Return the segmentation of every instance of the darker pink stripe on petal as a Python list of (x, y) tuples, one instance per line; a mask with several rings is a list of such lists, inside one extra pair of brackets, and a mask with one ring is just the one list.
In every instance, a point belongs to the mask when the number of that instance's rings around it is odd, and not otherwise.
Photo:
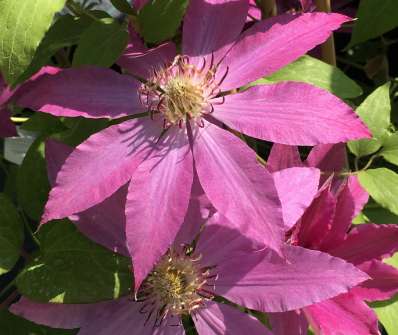
[(295, 167), (301, 167), (303, 166), (297, 146), (291, 146), (282, 144), (274, 143), (271, 149), (271, 151), (268, 157), (266, 167), (270, 172), (274, 172), (288, 168)]

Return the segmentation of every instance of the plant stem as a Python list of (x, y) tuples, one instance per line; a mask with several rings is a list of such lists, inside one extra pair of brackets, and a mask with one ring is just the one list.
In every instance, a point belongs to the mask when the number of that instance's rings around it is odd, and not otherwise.
[(0, 310), (7, 309), (11, 303), (16, 299), (19, 294), (17, 290), (15, 290), (0, 304)]
[[(331, 35), (331, 36), (325, 43), (321, 45), (322, 60), (331, 65), (336, 66), (336, 58), (334, 40), (333, 35)], [(315, 2), (316, 6), (319, 11), (328, 12), (326, 13), (331, 12), (331, 1), (329, 0), (315, 0)]]
[(36, 245), (39, 246), (40, 246), (40, 242), (36, 236), (35, 235), (29, 223), (28, 219), (27, 219), (23, 210), (19, 210), (20, 215), (23, 221), (25, 227), (28, 231)]
[(277, 14), (277, 9), (276, 0), (260, 0), (260, 7), (262, 11), (262, 14), (263, 18), (267, 18), (269, 17), (276, 16)]

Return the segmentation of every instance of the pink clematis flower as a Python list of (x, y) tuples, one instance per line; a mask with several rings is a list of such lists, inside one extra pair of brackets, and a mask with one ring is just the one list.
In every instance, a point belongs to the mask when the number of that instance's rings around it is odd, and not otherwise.
[[(235, 226), (219, 213), (215, 213), (205, 224), (200, 233), (197, 229), (198, 222), (203, 223), (202, 215), (196, 216), (194, 207), (189, 208), (195, 212), (188, 215), (172, 246), (146, 278), (136, 294), (137, 300), (126, 297), (117, 300), (83, 305), (69, 305), (49, 303), (39, 303), (23, 298), (11, 307), (12, 312), (35, 322), (57, 328), (80, 328), (79, 335), (92, 335), (129, 334), (133, 331), (138, 334), (185, 334), (181, 322), (181, 317), (191, 316), (195, 324), (199, 334), (241, 334), (245, 331), (249, 331), (253, 334), (271, 334), (257, 319), (229, 305), (215, 302), (213, 297), (223, 297), (242, 306), (262, 311), (279, 312), (295, 309), (332, 297), (369, 278), (368, 276), (347, 262), (324, 253), (288, 245), (284, 247), (285, 260), (270, 249), (258, 250), (261, 245), (248, 239), (241, 233), (242, 227)], [(94, 209), (74, 220), (81, 231), (110, 249), (115, 250), (115, 246), (123, 246), (126, 242), (123, 228), (126, 224), (122, 203), (112, 202), (113, 196)], [(50, 180), (62, 162), (63, 156), (68, 154), (69, 148), (50, 141), (47, 152), (49, 160)], [(109, 230), (110, 225), (103, 225), (102, 214), (107, 212), (113, 220), (117, 233), (107, 235), (105, 242), (102, 227)], [(195, 244), (189, 245), (199, 232), (199, 237)], [(94, 230), (87, 227), (97, 225), (102, 228)], [(119, 252), (127, 255), (127, 250), (120, 248)]]
[(0, 137), (8, 137), (17, 135), (15, 126), (10, 119), (11, 114), (10, 113), (8, 105), (13, 94), (12, 90), (8, 87), (0, 73)]
[[(314, 179), (313, 168), (295, 167), (281, 170), (274, 173), (278, 192), (284, 192), (285, 196), (280, 198), (285, 212), (292, 208), (292, 202), (296, 207), (296, 216), (289, 221), (285, 219), (286, 229), (288, 230), (287, 239), (291, 244), (325, 252), (344, 259), (353, 264), (368, 274), (371, 278), (348, 292), (326, 301), (306, 307), (300, 311), (293, 311), (288, 313), (272, 314), (270, 318), (274, 333), (278, 335), (293, 335), (306, 334), (309, 323), (317, 334), (328, 335), (347, 334), (358, 335), (379, 334), (376, 314), (364, 303), (388, 299), (398, 293), (398, 270), (382, 262), (383, 258), (391, 256), (398, 250), (398, 227), (394, 225), (361, 224), (352, 228), (351, 224), (352, 220), (361, 210), (368, 199), (368, 195), (360, 186), (355, 176), (350, 177), (338, 185), (335, 190), (331, 189), (331, 183), (330, 179), (322, 186), (314, 198), (310, 206), (303, 210), (308, 202), (308, 196), (297, 201), (297, 193), (301, 194), (302, 190), (290, 182), (295, 170), (297, 179), (301, 179), (302, 184), (310, 183), (315, 184), (319, 179), (319, 173)], [(287, 148), (280, 147), (280, 151), (275, 150), (273, 154), (274, 164), (278, 152), (282, 154), (287, 152)], [(294, 197), (287, 195), (284, 185), (289, 184), (289, 190)], [(343, 155), (339, 161), (345, 160)], [(332, 155), (337, 152), (332, 150)]]
[(128, 75), (121, 75), (108, 69), (94, 68), (68, 69), (40, 79), (33, 84), (29, 95), (21, 98), (18, 103), (36, 110), (60, 116), (82, 116), (91, 118), (132, 116), (149, 111), (150, 116), (126, 121), (108, 128), (94, 135), (75, 149), (65, 162), (52, 189), (43, 217), (43, 222), (81, 212), (104, 200), (125, 184), (129, 182), (126, 205), (128, 247), (133, 260), (137, 288), (156, 262), (169, 247), (181, 226), (188, 207), (193, 177), (195, 172), (207, 196), (217, 210), (235, 224), (251, 221), (253, 229), (247, 231), (248, 236), (258, 239), (260, 235), (264, 244), (280, 252), (282, 241), (282, 222), (279, 200), (270, 174), (256, 163), (254, 153), (237, 138), (225, 129), (223, 123), (245, 134), (266, 140), (290, 144), (311, 144), (336, 142), (368, 137), (369, 133), (350, 107), (329, 93), (307, 84), (290, 82), (254, 87), (237, 94), (224, 94), (277, 70), (327, 39), (331, 32), (350, 19), (342, 15), (319, 13), (291, 16), (287, 15), (258, 23), (248, 30), (242, 33), (248, 9), (248, 0), (192, 0), (185, 16), (183, 30), (182, 55), (175, 55), (175, 45), (166, 43), (154, 49), (136, 52), (130, 46), (120, 62), (130, 73), (143, 79), (143, 83)]

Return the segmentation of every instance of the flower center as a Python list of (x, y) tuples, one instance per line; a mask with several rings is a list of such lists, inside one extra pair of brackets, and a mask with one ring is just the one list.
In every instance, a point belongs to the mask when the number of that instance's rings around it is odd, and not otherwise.
[(209, 280), (216, 276), (210, 276), (210, 268), (200, 268), (198, 260), (184, 254), (179, 254), (170, 250), (167, 255), (163, 257), (144, 282), (138, 294), (138, 299), (147, 302), (152, 309), (150, 312), (157, 311), (157, 317), (160, 321), (169, 315), (180, 316), (185, 314), (189, 314), (203, 305), (204, 300), (212, 299), (213, 296), (204, 287), (210, 285)]
[[(207, 66), (204, 60), (201, 69), (189, 63), (189, 58), (185, 56), (176, 56), (172, 64), (159, 70), (154, 70), (150, 79), (140, 89), (140, 95), (141, 101), (151, 113), (152, 117), (159, 112), (164, 117), (164, 127), (167, 128), (173, 125), (178, 125), (181, 127), (183, 123), (189, 120), (194, 120), (199, 126), (203, 126), (202, 116), (211, 113), (214, 109), (213, 104), (219, 103), (224, 98), (216, 98), (220, 91), (219, 87), (221, 82), (216, 83), (216, 73), (217, 67), (213, 65), (213, 61)], [(222, 79), (226, 77), (226, 73)]]

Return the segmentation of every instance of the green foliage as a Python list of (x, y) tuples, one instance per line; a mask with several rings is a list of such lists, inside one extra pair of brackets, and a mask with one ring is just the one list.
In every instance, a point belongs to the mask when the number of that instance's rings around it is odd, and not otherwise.
[(375, 152), (381, 148), (383, 135), (385, 135), (390, 124), (390, 116), (391, 108), (389, 90), (389, 83), (381, 86), (365, 99), (363, 103), (357, 108), (356, 112), (372, 132), (373, 138), (369, 140), (362, 140), (352, 141), (347, 144), (351, 152), (358, 157), (366, 156)]
[(380, 153), (380, 154), (384, 159), (393, 164), (398, 165), (398, 132), (396, 132), (383, 138), (383, 147)]
[(2, 47), (0, 50), (0, 68), (7, 82), (12, 85), (16, 84), (19, 77), (26, 69), (31, 62), (38, 46), (52, 22), (55, 13), (62, 9), (65, 4), (66, 0), (39, 0), (31, 1), (9, 0), (1, 0), (0, 5), (0, 41)]
[(142, 8), (138, 14), (138, 21), (140, 32), (146, 42), (155, 43), (161, 42), (173, 37), (179, 27), (189, 1), (187, 0), (151, 0)]
[(17, 287), (22, 294), (34, 300), (45, 302), (68, 303), (89, 303), (113, 299), (128, 294), (132, 283), (132, 278), (129, 259), (113, 253), (89, 240), (78, 232), (74, 224), (67, 220), (50, 222), (42, 227), (38, 236), (41, 244), (40, 254), (25, 268), (17, 278)]
[(136, 14), (135, 12), (127, 0), (110, 0), (114, 7), (119, 10), (119, 11), (130, 15), (134, 15)]
[(125, 25), (121, 25), (117, 20), (109, 18), (104, 18), (97, 21), (93, 21), (87, 30), (82, 35), (74, 56), (73, 61), (73, 66), (90, 65), (94, 65), (108, 67), (112, 65), (118, 58), (127, 45), (129, 36)]
[(48, 179), (44, 152), (45, 148), (43, 137), (39, 137), (31, 146), (26, 155), (18, 172), (17, 183), (17, 195), (18, 201), (30, 218), (39, 221), (43, 212), (44, 206), (47, 200), (48, 194), (50, 187)]
[(389, 31), (398, 26), (398, 8), (396, 0), (385, 0), (381, 1), (369, 0), (361, 0), (357, 14), (358, 19), (355, 24), (350, 42), (350, 46), (363, 42), (381, 35), (386, 32)]
[(356, 97), (362, 95), (362, 89), (339, 69), (313, 57), (307, 55), (302, 57), (273, 74), (263, 79), (260, 79), (250, 85), (250, 86), (258, 84), (266, 84), (270, 82), (288, 81), (294, 81), (305, 82), (329, 91), (343, 99)]
[(371, 196), (374, 200), (382, 206), (390, 210), (394, 214), (398, 215), (398, 174), (386, 168), (379, 168), (375, 169), (369, 169), (365, 171), (362, 171), (358, 174), (359, 182)]
[(13, 204), (6, 195), (0, 193), (0, 275), (10, 271), (19, 258), (24, 237), (22, 220)]
[(75, 335), (77, 332), (77, 330), (68, 330), (54, 329), (47, 327), (38, 325), (25, 319), (19, 317), (14, 315), (6, 310), (0, 310), (0, 316), (1, 334), (4, 335)]

